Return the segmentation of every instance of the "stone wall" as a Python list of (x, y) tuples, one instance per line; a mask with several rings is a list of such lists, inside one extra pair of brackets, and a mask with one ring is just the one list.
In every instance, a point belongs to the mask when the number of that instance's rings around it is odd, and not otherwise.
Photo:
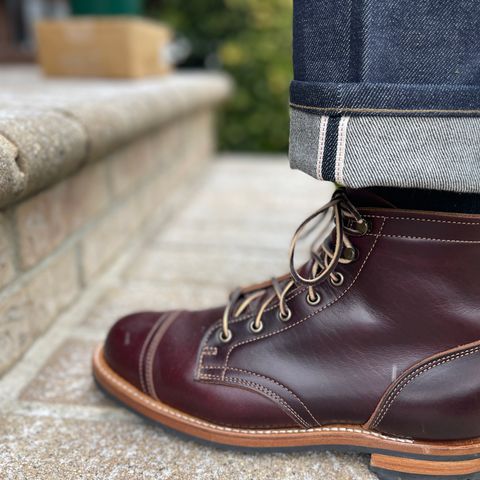
[(205, 105), (192, 111), (186, 110), (181, 114), (129, 137), (115, 149), (111, 147), (96, 158), (96, 162), (87, 162), (72, 174), (53, 183), (46, 189), (4, 207), (0, 212), (0, 374), (8, 369), (26, 350), (36, 337), (42, 333), (111, 263), (126, 244), (148, 221), (165, 199), (181, 184), (194, 180), (204, 169), (214, 150), (214, 105)]

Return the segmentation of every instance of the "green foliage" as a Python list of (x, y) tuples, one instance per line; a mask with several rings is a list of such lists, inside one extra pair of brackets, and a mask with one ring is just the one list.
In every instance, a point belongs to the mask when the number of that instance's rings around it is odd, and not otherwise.
[(221, 148), (229, 150), (256, 151), (286, 151), (288, 143), (288, 89), (291, 78), (291, 0), (206, 0), (186, 2), (182, 0), (163, 0), (156, 10), (150, 9), (151, 14), (170, 24), (191, 42), (193, 51), (185, 66), (221, 67), (233, 76), (236, 84), (236, 93), (223, 112), (219, 123)]

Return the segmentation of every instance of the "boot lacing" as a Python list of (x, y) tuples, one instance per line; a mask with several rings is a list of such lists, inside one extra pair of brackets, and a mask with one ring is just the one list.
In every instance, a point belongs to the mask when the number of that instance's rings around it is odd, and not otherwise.
[[(292, 312), (286, 303), (286, 295), (294, 285), (303, 285), (308, 287), (307, 302), (311, 305), (316, 305), (322, 300), (320, 295), (314, 288), (330, 277), (331, 284), (339, 287), (343, 282), (343, 274), (334, 271), (338, 264), (349, 264), (357, 258), (357, 252), (346, 234), (365, 234), (368, 229), (368, 224), (347, 197), (344, 190), (337, 190), (330, 201), (305, 219), (296, 230), (292, 238), (289, 251), (289, 261), (290, 273), (278, 278), (273, 278), (269, 281), (248, 287), (236, 289), (230, 296), (228, 304), (224, 310), (222, 327), (219, 333), (220, 340), (225, 343), (229, 342), (233, 336), (229, 324), (230, 319), (239, 317), (254, 300), (264, 295), (268, 290), (273, 288), (273, 292), (261, 305), (254, 319), (248, 326), (253, 333), (260, 333), (263, 328), (262, 315), (274, 299), (278, 299), (278, 309), (277, 314), (279, 319), (286, 322), (291, 318)], [(310, 249), (312, 264), (310, 278), (304, 277), (295, 266), (295, 250), (299, 240), (311, 234), (321, 224), (320, 231)], [(332, 229), (334, 233), (335, 244), (332, 250), (330, 243)], [(236, 305), (243, 296), (244, 298), (238, 306)], [(317, 221), (307, 229), (313, 220)]]

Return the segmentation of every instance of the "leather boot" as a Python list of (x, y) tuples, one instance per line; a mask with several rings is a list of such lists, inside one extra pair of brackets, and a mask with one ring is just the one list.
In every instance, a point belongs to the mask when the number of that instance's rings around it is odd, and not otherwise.
[[(226, 306), (200, 311), (140, 312), (120, 319), (110, 331), (104, 345), (95, 352), (93, 363), (95, 378), (104, 389), (126, 405), (161, 424), (202, 439), (227, 445), (258, 448), (312, 446), (339, 447), (371, 453), (371, 468), (383, 479), (445, 478), (452, 479), (480, 478), (480, 227), (480, 215), (471, 215), (399, 210), (377, 198), (337, 191), (328, 203), (305, 220), (294, 235), (290, 251), (290, 271), (287, 275), (233, 292)], [(309, 261), (297, 268), (294, 256), (297, 241), (318, 232), (311, 249)]]

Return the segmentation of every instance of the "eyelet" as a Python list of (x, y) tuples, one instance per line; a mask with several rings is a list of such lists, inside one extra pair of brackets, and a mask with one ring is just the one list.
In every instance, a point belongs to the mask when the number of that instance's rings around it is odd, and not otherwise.
[(224, 343), (229, 343), (231, 340), (233, 336), (232, 332), (229, 328), (228, 333), (225, 337), (224, 334), (223, 329), (220, 329), (218, 333), (218, 337), (221, 342)]
[(286, 309), (286, 313), (284, 316), (280, 310), (278, 310), (277, 315), (279, 319), (283, 322), (286, 322), (290, 320), (292, 316), (292, 312), (290, 308), (288, 308)]
[(362, 235), (366, 235), (369, 232), (370, 228), (368, 221), (362, 218), (361, 220), (356, 223), (356, 226), (358, 234), (364, 236)]
[(318, 305), (320, 303), (321, 299), (321, 297), (319, 293), (317, 292), (315, 292), (315, 298), (313, 299), (310, 298), (310, 295), (311, 294), (307, 293), (306, 298), (307, 303), (312, 306)]
[(258, 327), (255, 327), (255, 320), (252, 320), (249, 324), (249, 329), (252, 333), (256, 334), (260, 333), (263, 329), (264, 325), (263, 322), (260, 322)]
[(334, 274), (336, 278), (339, 278), (336, 281), (334, 278), (330, 277), (330, 281), (332, 285), (337, 287), (342, 285), (344, 282), (344, 278), (343, 274), (339, 272), (335, 272)]
[(358, 250), (354, 247), (345, 247), (342, 253), (342, 258), (349, 261), (349, 262), (353, 262), (358, 259)]

